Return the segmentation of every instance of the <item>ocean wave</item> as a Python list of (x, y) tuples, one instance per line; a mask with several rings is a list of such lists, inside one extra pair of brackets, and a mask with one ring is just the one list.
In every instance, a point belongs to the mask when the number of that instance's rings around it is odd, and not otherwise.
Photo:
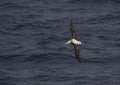
[(120, 0), (109, 0), (115, 3), (120, 3)]
[(24, 61), (37, 61), (35, 62), (39, 61), (42, 62), (50, 59), (50, 58), (48, 54), (32, 54)]
[(110, 36), (101, 35), (97, 37), (100, 39), (103, 40), (110, 40), (111, 39)]
[(0, 34), (4, 35), (8, 35), (11, 36), (11, 35), (16, 36), (23, 36), (25, 35), (21, 34), (9, 31), (1, 30), (0, 29)]
[[(2, 85), (17, 85), (14, 83), (19, 80), (18, 79), (13, 77), (13, 76), (10, 76), (8, 73), (4, 74), (4, 76), (1, 76), (1, 78), (0, 78), (0, 84), (2, 84)], [(5, 73), (5, 72), (4, 72)], [(7, 74), (7, 75), (6, 75)]]
[(118, 0), (70, 0), (67, 2), (72, 3), (120, 3), (120, 1)]
[(120, 57), (118, 56), (119, 57), (109, 58), (86, 58), (88, 59), (84, 58), (81, 58), (82, 63), (102, 63), (100, 64), (107, 63), (112, 63), (119, 62), (120, 61)]
[(2, 8), (13, 9), (25, 9), (29, 7), (25, 6), (24, 6), (18, 3), (14, 3), (10, 2), (11, 3), (4, 3), (0, 4), (0, 5)]
[(41, 5), (49, 5), (51, 2), (47, 0), (30, 0), (28, 1), (24, 1), (23, 4), (34, 4), (38, 5), (39, 3), (39, 7)]
[(17, 6), (19, 4), (15, 3), (10, 2), (12, 3), (8, 2), (6, 3), (4, 3), (0, 4), (0, 6)]
[(94, 23), (92, 22), (97, 23), (104, 23), (109, 21), (109, 22), (113, 20), (119, 20), (120, 19), (120, 15), (114, 14), (115, 13), (111, 14), (112, 13), (109, 14), (99, 15), (93, 18), (90, 18), (84, 22)]
[(47, 62), (52, 60), (53, 62), (54, 60), (57, 61), (60, 59), (66, 59), (67, 60), (71, 58), (69, 57), (73, 57), (71, 55), (62, 53), (44, 53), (40, 54), (32, 54), (24, 61), (33, 61), (42, 63), (43, 62)]
[[(15, 54), (17, 55), (0, 55), (0, 61), (15, 61), (15, 58), (16, 59), (19, 57), (24, 55), (19, 55)], [(16, 62), (17, 61), (19, 60), (16, 60)], [(20, 59), (21, 58), (19, 58), (19, 59)]]

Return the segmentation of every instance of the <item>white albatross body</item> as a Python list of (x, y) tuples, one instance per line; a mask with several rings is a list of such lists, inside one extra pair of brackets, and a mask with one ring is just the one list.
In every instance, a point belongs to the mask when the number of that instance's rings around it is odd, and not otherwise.
[(65, 43), (66, 45), (69, 44), (73, 44), (78, 45), (82, 44), (81, 41), (79, 41), (75, 39), (72, 39)]

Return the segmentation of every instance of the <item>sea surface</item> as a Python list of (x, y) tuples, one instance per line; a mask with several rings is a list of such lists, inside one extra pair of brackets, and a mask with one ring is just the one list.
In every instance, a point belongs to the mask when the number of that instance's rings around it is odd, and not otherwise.
[[(120, 0), (0, 0), (0, 85), (120, 85)], [(70, 39), (71, 39), (71, 33), (69, 27), (70, 20), (73, 20), (74, 26), (77, 33), (77, 38), (83, 43), (80, 47), (81, 63), (79, 63), (74, 54), (74, 47), (71, 45), (65, 45), (64, 43)]]

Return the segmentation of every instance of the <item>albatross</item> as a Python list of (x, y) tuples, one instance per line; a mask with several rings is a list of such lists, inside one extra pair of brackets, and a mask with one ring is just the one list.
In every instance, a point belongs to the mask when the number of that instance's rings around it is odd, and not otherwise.
[(79, 63), (80, 61), (80, 47), (79, 47), (82, 43), (80, 40), (79, 42), (76, 36), (76, 34), (73, 24), (72, 20), (70, 23), (70, 30), (72, 35), (72, 39), (71, 39), (65, 43), (65, 45), (70, 44), (72, 44), (74, 46), (76, 59), (78, 59)]

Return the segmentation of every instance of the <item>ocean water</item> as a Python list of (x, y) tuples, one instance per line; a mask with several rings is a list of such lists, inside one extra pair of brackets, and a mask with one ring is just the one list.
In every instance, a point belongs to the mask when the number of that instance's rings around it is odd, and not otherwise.
[[(1, 0), (0, 5), (0, 85), (120, 85), (120, 0)], [(80, 53), (81, 57), (81, 64), (75, 58), (73, 45), (65, 45), (63, 44), (71, 38), (71, 33), (69, 27), (70, 20), (73, 20), (74, 26), (77, 33), (77, 38), (84, 44), (80, 47), (81, 51)]]

